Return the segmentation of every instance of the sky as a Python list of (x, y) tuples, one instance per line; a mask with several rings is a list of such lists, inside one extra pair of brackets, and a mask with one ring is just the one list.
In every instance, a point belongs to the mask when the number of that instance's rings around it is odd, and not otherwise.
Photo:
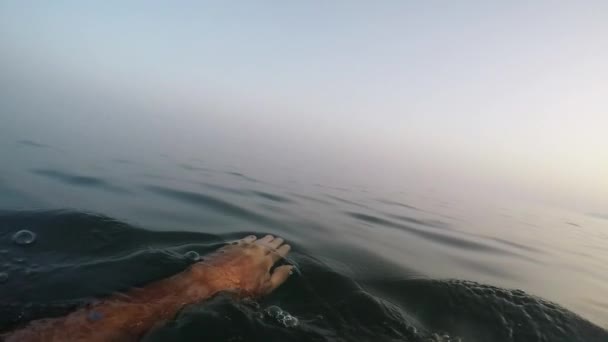
[(231, 164), (309, 177), (322, 177), (331, 183), (345, 180), (386, 188), (417, 184), (463, 194), (476, 190), (537, 199), (590, 211), (606, 210), (608, 198), (608, 1), (416, 1), (350, 1), (267, 1), (102, 1), (1, 1), (0, 12), (0, 133), (56, 144), (116, 152), (143, 153), (151, 151), (182, 157), (203, 156), (205, 160), (228, 159)]

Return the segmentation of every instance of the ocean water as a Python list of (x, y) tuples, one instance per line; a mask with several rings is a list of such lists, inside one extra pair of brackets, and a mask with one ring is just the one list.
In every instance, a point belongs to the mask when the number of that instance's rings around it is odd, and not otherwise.
[(138, 154), (51, 145), (44, 141), (4, 135), (0, 149), (0, 330), (9, 330), (33, 319), (61, 315), (95, 298), (173, 274), (192, 264), (194, 252), (203, 255), (244, 234), (278, 234), (293, 246), (289, 259), (298, 270), (278, 291), (258, 301), (236, 302), (224, 295), (184, 309), (174, 320), (148, 333), (146, 341), (580, 341), (608, 341), (608, 216), (601, 213), (576, 212), (522, 201), (453, 201), (437, 192), (402, 189), (385, 190), (302, 181), (276, 170), (267, 173), (209, 160), (203, 155), (180, 157), (148, 151)]

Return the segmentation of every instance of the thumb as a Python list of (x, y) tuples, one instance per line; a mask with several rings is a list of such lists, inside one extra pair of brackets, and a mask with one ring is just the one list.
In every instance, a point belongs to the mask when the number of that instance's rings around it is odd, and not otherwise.
[(292, 273), (294, 266), (290, 265), (284, 265), (282, 266), (276, 267), (273, 272), (270, 279), (270, 288), (269, 292), (273, 291), (288, 279), (288, 278)]

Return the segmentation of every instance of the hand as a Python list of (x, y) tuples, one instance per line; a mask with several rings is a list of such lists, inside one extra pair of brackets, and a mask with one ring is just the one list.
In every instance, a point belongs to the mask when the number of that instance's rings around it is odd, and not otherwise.
[(290, 249), (289, 245), (283, 244), (284, 239), (268, 235), (260, 239), (250, 236), (232, 243), (205, 257), (204, 261), (194, 265), (193, 270), (201, 278), (202, 282), (211, 287), (213, 292), (228, 290), (236, 290), (241, 296), (260, 296), (270, 293), (284, 282), (292, 272), (293, 266), (287, 265), (276, 267), (271, 274), (270, 270), (275, 263), (286, 256)]
[[(272, 266), (289, 252), (290, 246), (283, 243), (283, 239), (268, 235), (258, 241), (255, 236), (249, 236), (224, 247), (213, 253), (184, 272), (148, 285), (143, 288), (108, 298), (94, 305), (73, 312), (66, 316), (30, 322), (26, 327), (12, 332), (8, 335), (1, 335), (0, 339), (8, 341), (93, 341), (138, 340), (150, 328), (173, 317), (184, 305), (194, 303), (212, 296), (219, 291), (234, 290), (241, 296), (259, 296), (270, 293), (284, 282), (290, 276), (293, 266), (289, 265), (277, 267), (270, 273)], [(92, 313), (102, 318), (92, 320)]]

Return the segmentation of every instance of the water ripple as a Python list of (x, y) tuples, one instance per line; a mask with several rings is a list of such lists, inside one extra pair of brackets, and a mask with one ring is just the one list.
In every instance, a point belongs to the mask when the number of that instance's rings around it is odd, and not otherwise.
[(461, 238), (450, 236), (429, 231), (420, 230), (406, 225), (396, 223), (376, 216), (360, 213), (350, 212), (346, 212), (347, 215), (367, 223), (376, 224), (399, 229), (437, 243), (439, 243), (460, 249), (467, 249), (482, 252), (489, 252), (499, 254), (510, 255), (525, 258), (525, 257), (519, 255), (499, 248), (475, 242)]
[(34, 169), (29, 171), (33, 173), (68, 185), (84, 187), (94, 188), (112, 192), (126, 194), (131, 192), (127, 190), (111, 184), (107, 181), (103, 179), (95, 177), (71, 174), (66, 172), (49, 169)]
[(445, 223), (441, 221), (435, 220), (431, 220), (419, 219), (407, 216), (401, 215), (389, 214), (385, 214), (388, 216), (395, 219), (409, 223), (412, 223), (436, 228), (449, 229), (448, 225)]
[(294, 202), (288, 198), (278, 195), (267, 192), (259, 191), (252, 191), (253, 194), (259, 197), (270, 200), (276, 202), (287, 203)]
[(24, 139), (26, 140), (18, 140), (17, 143), (23, 146), (37, 148), (50, 148), (51, 146), (44, 144), (36, 142), (37, 141), (30, 140)]
[(179, 201), (199, 206), (203, 206), (210, 209), (224, 214), (228, 216), (234, 216), (246, 221), (252, 221), (259, 224), (276, 226), (278, 224), (275, 221), (267, 217), (225, 201), (205, 194), (178, 190), (157, 186), (145, 186), (145, 189), (154, 193)]

